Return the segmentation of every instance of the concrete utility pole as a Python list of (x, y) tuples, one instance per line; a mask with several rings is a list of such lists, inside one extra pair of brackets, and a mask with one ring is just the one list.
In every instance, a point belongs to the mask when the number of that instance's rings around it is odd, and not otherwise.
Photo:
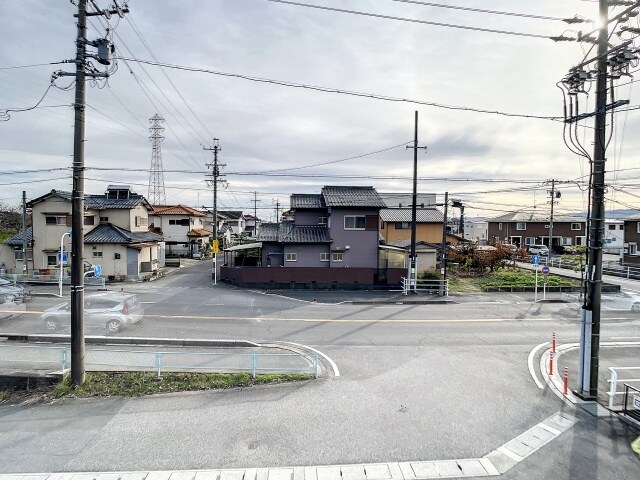
[(275, 210), (276, 212), (275, 223), (280, 223), (279, 220), (279, 209), (280, 205), (279, 200), (276, 200), (276, 204)]
[[(443, 281), (446, 281), (446, 274), (447, 242), (447, 226), (448, 220), (447, 216), (448, 206), (448, 192), (445, 192), (444, 208), (443, 229), (442, 242), (441, 249), (442, 247), (441, 268), (441, 275), (443, 275)], [(441, 287), (441, 295), (444, 295), (445, 288), (443, 283)]]
[(28, 246), (26, 230), (26, 191), (22, 191), (22, 235), (23, 267), (23, 276), (27, 277), (28, 273), (28, 265), (27, 250)]
[(257, 203), (261, 201), (257, 199), (257, 190), (253, 192), (254, 195), (254, 199), (250, 201), (253, 202), (254, 206), (254, 228), (253, 235), (256, 236), (257, 234)]
[(606, 143), (605, 131), (606, 127), (607, 95), (608, 0), (599, 0), (599, 19), (601, 27), (598, 35), (595, 132), (593, 161), (592, 198), (592, 208), (589, 220), (589, 249), (587, 269), (587, 279), (585, 300), (582, 311), (580, 351), (579, 356), (578, 395), (586, 399), (597, 399), (599, 360), (601, 292), (602, 272), (602, 247), (604, 239), (604, 222), (605, 206), (604, 201), (605, 179)]
[(213, 214), (212, 221), (214, 245), (212, 249), (213, 263), (213, 267), (212, 278), (214, 279), (214, 283), (217, 283), (217, 254), (215, 250), (218, 243), (217, 202), (217, 187), (221, 177), (220, 168), (225, 166), (225, 164), (218, 164), (218, 152), (222, 150), (219, 144), (219, 139), (215, 138), (213, 140), (213, 147), (203, 147), (204, 150), (213, 152), (214, 162), (207, 164), (207, 168), (212, 168), (212, 173), (207, 175), (212, 180), (208, 180), (212, 183), (213, 189)]
[(555, 197), (555, 179), (552, 179), (551, 182), (552, 187), (550, 192), (551, 198), (550, 218), (549, 227), (549, 240), (548, 238), (549, 246), (548, 244), (549, 250), (547, 264), (550, 265), (551, 263), (552, 252), (553, 224), (554, 207)]
[(417, 284), (417, 259), (416, 250), (417, 210), (417, 155), (418, 149), (426, 149), (426, 146), (422, 147), (418, 147), (418, 111), (415, 111), (414, 132), (414, 143), (413, 147), (405, 147), (414, 149), (413, 162), (413, 181), (412, 202), (411, 239), (410, 254), (407, 279), (409, 287), (409, 290), (416, 292)]

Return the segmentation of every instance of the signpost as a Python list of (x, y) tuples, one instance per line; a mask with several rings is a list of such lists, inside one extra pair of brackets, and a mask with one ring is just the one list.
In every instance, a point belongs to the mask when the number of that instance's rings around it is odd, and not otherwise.
[(216, 240), (212, 240), (212, 278), (214, 281), (214, 285), (218, 284), (217, 283), (217, 255), (219, 252), (219, 240), (215, 239)]
[(532, 263), (535, 267), (535, 285), (534, 302), (537, 302), (538, 282), (538, 274), (539, 260), (539, 256), (537, 255), (533, 255), (531, 259)]
[(542, 269), (542, 272), (544, 276), (543, 293), (543, 299), (546, 300), (546, 290), (547, 280), (547, 276), (549, 273), (549, 267), (545, 265)]
[(72, 235), (72, 231), (69, 231), (62, 234), (60, 241), (60, 252), (58, 255), (58, 260), (60, 265), (59, 284), (59, 297), (62, 297), (63, 291), (62, 283), (64, 270), (63, 267), (68, 264), (68, 252), (64, 252), (64, 247), (63, 243), (64, 237), (68, 235), (70, 238)]

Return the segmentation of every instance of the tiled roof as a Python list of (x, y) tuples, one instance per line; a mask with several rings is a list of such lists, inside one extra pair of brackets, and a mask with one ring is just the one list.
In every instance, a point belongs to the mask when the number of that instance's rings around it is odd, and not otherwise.
[(287, 243), (291, 244), (300, 243), (326, 243), (331, 242), (328, 228), (324, 226), (296, 226), (291, 222), (285, 222), (278, 224), (272, 223), (262, 224), (257, 236), (257, 241)]
[(190, 207), (183, 205), (178, 205), (174, 206), (170, 205), (153, 205), (153, 215), (185, 215), (199, 217), (203, 217), (207, 215), (200, 211)]
[(223, 219), (233, 220), (238, 219), (242, 217), (242, 211), (219, 211), (221, 210), (217, 211), (218, 217), (222, 218)]
[(162, 241), (162, 236), (151, 232), (132, 232), (109, 223), (105, 223), (98, 226), (85, 235), (84, 242), (89, 244), (96, 243), (107, 243), (128, 244), (144, 242), (155, 242)]
[(326, 186), (322, 188), (322, 193), (326, 206), (331, 207), (378, 207), (383, 208), (387, 206), (373, 187), (349, 186)]
[[(110, 199), (105, 195), (100, 195), (86, 194), (84, 199), (85, 209), (91, 209), (101, 210), (108, 209), (132, 209), (141, 204), (151, 211), (152, 207), (142, 195), (132, 193), (129, 198), (123, 199)], [(51, 197), (56, 197), (71, 203), (72, 197), (71, 192), (59, 190), (53, 190), (50, 192), (27, 203), (30, 208), (35, 204), (45, 200)]]
[(204, 229), (191, 229), (187, 234), (187, 236), (209, 236), (213, 233), (209, 231)]
[(322, 195), (318, 194), (292, 194), (290, 198), (290, 205), (291, 209), (321, 209), (326, 208), (326, 206)]
[[(392, 242), (388, 244), (388, 245), (400, 248), (404, 248), (409, 249), (411, 246), (411, 239), (401, 239)], [(439, 244), (421, 241), (417, 241), (416, 244), (417, 247), (424, 247), (437, 249), (442, 246)]]
[[(20, 232), (5, 241), (4, 243), (10, 246), (23, 246), (23, 241), (22, 230)], [(27, 242), (29, 243), (32, 241), (33, 237), (32, 227), (27, 227), (26, 232)]]
[[(404, 208), (402, 209), (384, 209), (380, 210), (380, 219), (385, 222), (412, 222), (412, 210), (409, 208)], [(444, 220), (443, 213), (436, 209), (422, 209), (418, 208), (416, 211), (416, 221), (419, 223), (442, 223)]]
[[(540, 212), (534, 211), (525, 212), (519, 211), (521, 212), (513, 212), (488, 220), (488, 221), (493, 223), (498, 222), (533, 222), (531, 223), (540, 222), (549, 222), (550, 216), (550, 212)], [(554, 223), (561, 222), (585, 222), (585, 218), (578, 216), (558, 215), (554, 215)]]

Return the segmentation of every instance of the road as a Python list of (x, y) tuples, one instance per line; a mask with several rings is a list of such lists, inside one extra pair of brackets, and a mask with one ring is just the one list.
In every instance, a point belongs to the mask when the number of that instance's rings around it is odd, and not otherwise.
[[(578, 341), (579, 312), (570, 304), (557, 303), (533, 304), (531, 296), (505, 294), (453, 297), (456, 303), (420, 305), (331, 304), (332, 295), (319, 292), (315, 303), (211, 284), (207, 261), (156, 282), (125, 286), (145, 302), (145, 320), (121, 335), (198, 338), (239, 338), (261, 342), (287, 341), (305, 344), (321, 350), (337, 363), (341, 375), (301, 385), (128, 399), (66, 401), (50, 405), (0, 407), (0, 472), (141, 470), (337, 464), (344, 463), (475, 458), (486, 454), (558, 411), (568, 409), (552, 392), (538, 389), (528, 370), (527, 358), (532, 349), (556, 333), (561, 344)], [(613, 471), (617, 478), (636, 478), (629, 442), (638, 435), (616, 421), (598, 419), (577, 411), (578, 424), (546, 448), (507, 472), (506, 478), (605, 478)], [(606, 312), (602, 328), (603, 338), (640, 337), (640, 320), (630, 312)], [(57, 300), (37, 298), (28, 305), (32, 313), (1, 323), (1, 330), (25, 333), (43, 331), (38, 312)], [(74, 439), (60, 444), (59, 439)]]

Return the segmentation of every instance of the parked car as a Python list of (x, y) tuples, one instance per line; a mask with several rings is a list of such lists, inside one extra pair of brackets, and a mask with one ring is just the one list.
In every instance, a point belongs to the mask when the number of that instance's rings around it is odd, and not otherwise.
[(31, 292), (21, 286), (9, 281), (5, 279), (0, 278), (0, 294), (8, 294), (13, 295), (15, 301), (23, 302), (30, 298), (31, 298)]
[[(601, 306), (602, 310), (623, 311), (640, 312), (640, 296), (632, 295), (621, 292), (620, 293), (604, 294), (601, 295)], [(561, 295), (562, 300), (566, 302), (575, 303), (582, 305), (582, 298), (576, 294), (565, 294), (567, 293)]]
[(545, 245), (541, 245), (535, 244), (529, 246), (529, 253), (532, 255), (540, 255), (545, 256), (549, 255), (549, 250), (547, 246)]
[[(85, 327), (103, 329), (110, 333), (117, 333), (123, 328), (138, 322), (144, 317), (144, 308), (135, 295), (131, 294), (111, 292), (104, 292), (84, 296), (84, 319)], [(41, 317), (44, 321), (47, 330), (54, 331), (70, 326), (70, 312), (71, 306), (70, 302), (65, 302), (44, 311)]]
[(6, 293), (2, 293), (0, 296), (0, 319), (5, 319), (15, 317), (20, 315), (26, 310), (26, 306), (23, 301), (16, 299), (12, 294)]

